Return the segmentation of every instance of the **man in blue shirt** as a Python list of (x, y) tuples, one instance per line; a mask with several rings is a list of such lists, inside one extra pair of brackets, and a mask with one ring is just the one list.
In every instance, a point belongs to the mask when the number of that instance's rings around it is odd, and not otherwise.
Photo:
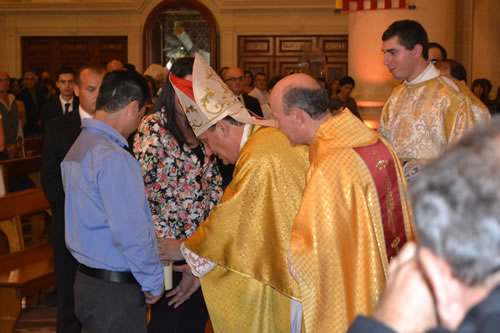
[(75, 298), (75, 312), (85, 332), (146, 332), (146, 304), (155, 303), (163, 294), (163, 270), (159, 257), (151, 214), (145, 191), (140, 165), (126, 149), (128, 145), (126, 139), (137, 127), (144, 112), (149, 92), (147, 83), (139, 74), (127, 71), (116, 71), (106, 75), (99, 90), (94, 118), (83, 120), (81, 133), (61, 164), (62, 177), (65, 193), (65, 236), (67, 247), (79, 264), (74, 286)]

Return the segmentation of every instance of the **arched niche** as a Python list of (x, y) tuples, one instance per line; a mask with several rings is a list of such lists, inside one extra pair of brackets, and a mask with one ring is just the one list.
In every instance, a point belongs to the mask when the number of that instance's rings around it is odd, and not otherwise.
[(184, 37), (188, 36), (194, 48), (207, 52), (206, 57), (212, 67), (217, 70), (219, 65), (219, 30), (215, 19), (210, 10), (198, 1), (194, 0), (165, 0), (155, 7), (148, 16), (144, 26), (143, 45), (143, 70), (153, 63), (166, 65), (169, 60), (168, 56), (178, 55), (186, 53), (186, 44), (189, 48), (190, 42)]

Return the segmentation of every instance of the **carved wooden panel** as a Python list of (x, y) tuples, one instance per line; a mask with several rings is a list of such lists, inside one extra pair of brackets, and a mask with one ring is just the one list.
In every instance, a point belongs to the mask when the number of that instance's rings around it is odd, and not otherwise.
[(284, 76), (298, 71), (299, 58), (297, 57), (278, 57), (275, 59), (276, 67), (275, 71), (275, 75)]
[(330, 56), (336, 58), (343, 58), (347, 59), (348, 55), (348, 43), (347, 38), (343, 37), (320, 37), (318, 40), (318, 45), (323, 51), (327, 57)]
[(245, 57), (239, 66), (245, 70), (247, 70), (251, 71), (255, 74), (261, 72), (266, 73), (270, 73), (273, 71), (273, 67), (272, 58), (268, 57)]
[(63, 65), (72, 67), (75, 71), (82, 65), (88, 63), (95, 63), (105, 65), (111, 60), (116, 59), (126, 63), (128, 58), (128, 45), (126, 36), (82, 36), (80, 37), (21, 37), (22, 71), (34, 71), (36, 72), (47, 71), (51, 74), (51, 78), (54, 80), (58, 69)]
[(273, 37), (247, 37), (245, 38), (240, 38), (238, 42), (239, 44), (239, 50), (241, 50), (241, 55), (246, 57), (263, 56), (272, 56), (274, 52), (274, 41)]
[(276, 56), (294, 56), (298, 57), (300, 55), (300, 51), (304, 44), (308, 43), (315, 47), (316, 43), (316, 38), (312, 37), (276, 37)]
[(298, 67), (300, 52), (304, 44), (308, 43), (313, 47), (317, 47), (321, 48), (326, 57), (327, 64), (328, 78), (330, 82), (335, 78), (339, 79), (347, 75), (348, 61), (348, 40), (346, 35), (340, 36), (238, 36), (238, 51), (239, 67), (243, 69), (252, 71), (254, 74), (261, 71), (267, 74), (269, 78), (276, 76), (284, 76), (297, 71)]

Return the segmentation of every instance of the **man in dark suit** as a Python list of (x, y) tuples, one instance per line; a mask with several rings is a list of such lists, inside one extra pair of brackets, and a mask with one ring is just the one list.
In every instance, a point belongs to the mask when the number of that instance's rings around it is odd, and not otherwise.
[(16, 98), (24, 103), (26, 112), (27, 121), (23, 129), (25, 137), (36, 137), (41, 135), (41, 118), (40, 111), (45, 102), (43, 95), (36, 85), (37, 78), (35, 73), (29, 71), (24, 73), (23, 78), (23, 84), (24, 88)]
[(248, 109), (258, 116), (263, 118), (263, 114), (260, 105), (259, 101), (255, 98), (243, 93), (243, 73), (240, 68), (234, 67), (226, 70), (223, 74), (223, 79), (227, 85), (238, 98), (245, 106)]
[(59, 90), (59, 94), (50, 99), (43, 107), (41, 112), (42, 124), (42, 130), (44, 130), (47, 123), (50, 120), (72, 111), (77, 110), (78, 106), (78, 98), (75, 98), (73, 88), (75, 74), (73, 69), (69, 67), (62, 67), (57, 71), (56, 81), (56, 85)]
[(71, 112), (67, 112), (63, 115), (51, 120), (47, 124), (44, 135), (43, 142), (41, 173), (41, 180), (44, 191), (51, 205), (53, 214), (49, 240), (54, 248), (54, 263), (56, 275), (56, 283), (58, 300), (57, 332), (81, 332), (81, 325), (75, 316), (74, 305), (73, 286), (78, 264), (67, 249), (65, 242), (64, 204), (65, 198), (62, 182), (60, 164), (80, 133), (81, 119), (86, 118), (91, 118), (95, 111), (97, 94), (105, 73), (104, 68), (95, 66), (84, 66), (80, 70), (73, 87), (75, 95), (79, 97), (79, 105)]

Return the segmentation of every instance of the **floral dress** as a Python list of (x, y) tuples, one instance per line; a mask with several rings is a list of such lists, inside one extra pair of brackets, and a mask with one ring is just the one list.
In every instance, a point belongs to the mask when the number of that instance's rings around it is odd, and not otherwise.
[(191, 149), (185, 144), (182, 150), (173, 135), (166, 127), (167, 119), (163, 112), (158, 112), (147, 116), (141, 121), (134, 142), (134, 153), (142, 167), (146, 192), (155, 225), (155, 230), (157, 237), (175, 238), (177, 239), (188, 238), (208, 216), (211, 209), (220, 201), (222, 194), (222, 180), (216, 162), (207, 157), (201, 144), (197, 148)]

